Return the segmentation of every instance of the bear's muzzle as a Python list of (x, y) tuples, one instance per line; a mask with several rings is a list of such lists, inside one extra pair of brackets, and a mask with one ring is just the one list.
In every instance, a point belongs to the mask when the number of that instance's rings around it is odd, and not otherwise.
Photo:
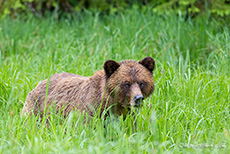
[(139, 95), (141, 94), (137, 95), (134, 97), (135, 105), (135, 107), (139, 107), (143, 105), (143, 101), (144, 99), (143, 95)]

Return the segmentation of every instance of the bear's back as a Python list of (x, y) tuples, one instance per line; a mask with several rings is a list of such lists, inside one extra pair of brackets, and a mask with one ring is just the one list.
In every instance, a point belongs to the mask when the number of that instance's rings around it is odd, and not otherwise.
[[(34, 114), (38, 112), (38, 110), (43, 110), (43, 107), (45, 102), (46, 92), (46, 88), (48, 79), (41, 81), (28, 95), (22, 111), (22, 115), (25, 115), (29, 110), (29, 112), (33, 110), (34, 110)], [(74, 80), (78, 82), (82, 82), (88, 78), (89, 77), (84, 77), (79, 75), (68, 73), (57, 73), (50, 77), (50, 80), (48, 84), (49, 85), (48, 92), (48, 96), (52, 93), (57, 86), (60, 86), (61, 83), (71, 80)]]

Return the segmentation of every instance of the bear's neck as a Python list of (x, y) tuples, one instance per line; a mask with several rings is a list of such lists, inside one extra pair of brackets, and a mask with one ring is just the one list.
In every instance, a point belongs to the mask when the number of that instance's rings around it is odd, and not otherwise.
[(93, 97), (96, 98), (93, 105), (96, 112), (98, 112), (99, 110), (100, 116), (106, 115), (105, 116), (105, 117), (109, 114), (111, 113), (119, 116), (123, 114), (124, 118), (127, 115), (130, 109), (129, 108), (125, 108), (120, 105), (116, 104), (116, 103), (110, 94), (107, 88), (107, 79), (104, 70), (99, 70), (101, 71), (97, 71), (94, 75), (89, 78), (90, 83), (88, 84), (92, 85), (93, 90), (89, 90), (92, 91), (94, 91)]

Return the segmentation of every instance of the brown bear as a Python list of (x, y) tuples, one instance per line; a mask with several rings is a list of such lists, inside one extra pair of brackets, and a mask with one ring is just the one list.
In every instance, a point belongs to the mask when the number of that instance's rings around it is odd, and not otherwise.
[(108, 109), (112, 114), (125, 116), (130, 110), (132, 106), (137, 107), (142, 106), (143, 100), (149, 96), (154, 90), (154, 86), (153, 71), (155, 67), (155, 63), (154, 59), (150, 57), (147, 57), (138, 62), (131, 60), (125, 60), (118, 63), (112, 60), (109, 60), (104, 63), (104, 69), (96, 72), (93, 76), (85, 77), (68, 73), (63, 73), (55, 74), (49, 79), (40, 82), (28, 95), (22, 111), (22, 115), (27, 115), (32, 113), (42, 116), (45, 108), (46, 111), (51, 105), (54, 105), (56, 111), (60, 111), (61, 108), (63, 115), (68, 115), (73, 110), (85, 111), (89, 115), (94, 116), (98, 112), (101, 114)]

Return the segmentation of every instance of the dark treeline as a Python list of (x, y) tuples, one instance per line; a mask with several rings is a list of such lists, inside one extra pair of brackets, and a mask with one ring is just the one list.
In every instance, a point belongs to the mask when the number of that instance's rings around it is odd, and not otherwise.
[(0, 0), (0, 12), (2, 18), (9, 15), (14, 16), (23, 12), (31, 12), (34, 14), (44, 15), (45, 12), (49, 12), (66, 13), (73, 13), (78, 12), (84, 10), (96, 11), (100, 12), (104, 14), (115, 14), (124, 10), (132, 8), (140, 9), (141, 11), (150, 10), (159, 14), (171, 14), (172, 12), (179, 13), (179, 12), (187, 17), (193, 17), (197, 15), (202, 13), (207, 12), (213, 16), (223, 16), (221, 17), (229, 16), (230, 12), (230, 0)]

